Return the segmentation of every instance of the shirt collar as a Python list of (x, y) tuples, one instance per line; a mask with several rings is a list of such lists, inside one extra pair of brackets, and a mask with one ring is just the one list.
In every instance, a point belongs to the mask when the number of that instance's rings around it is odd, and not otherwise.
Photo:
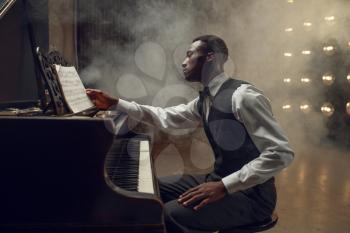
[(226, 73), (222, 72), (216, 76), (210, 81), (208, 85), (210, 93), (211, 96), (215, 96), (219, 90), (223, 83), (229, 79), (228, 75)]

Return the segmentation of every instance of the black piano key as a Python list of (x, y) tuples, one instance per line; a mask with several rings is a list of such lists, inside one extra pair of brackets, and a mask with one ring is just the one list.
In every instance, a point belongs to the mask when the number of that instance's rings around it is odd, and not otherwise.
[(107, 173), (111, 179), (118, 187), (131, 191), (137, 191), (138, 182), (139, 156), (140, 150), (139, 145), (140, 141), (133, 139), (118, 139), (113, 142), (113, 144), (107, 156), (106, 161), (106, 169)]

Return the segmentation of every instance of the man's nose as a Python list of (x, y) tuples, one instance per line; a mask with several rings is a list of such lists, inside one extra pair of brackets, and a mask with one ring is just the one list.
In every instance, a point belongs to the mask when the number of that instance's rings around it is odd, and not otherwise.
[(185, 68), (187, 66), (186, 59), (182, 62), (182, 68)]

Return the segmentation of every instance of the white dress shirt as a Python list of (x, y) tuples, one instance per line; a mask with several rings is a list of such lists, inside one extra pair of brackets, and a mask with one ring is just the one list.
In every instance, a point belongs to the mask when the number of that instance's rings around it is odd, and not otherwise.
[[(292, 161), (294, 157), (293, 151), (290, 147), (287, 139), (273, 116), (269, 100), (263, 95), (261, 91), (249, 84), (243, 84), (232, 94), (232, 112), (237, 120), (243, 123), (252, 140), (260, 153), (259, 157), (251, 161), (245, 165), (239, 170), (223, 178), (222, 181), (229, 193), (231, 193), (251, 187), (264, 182), (274, 176), (281, 170), (289, 165)], [(201, 117), (197, 109), (197, 104), (199, 99), (198, 97), (186, 104), (164, 108), (142, 105), (120, 99), (116, 109), (126, 113), (135, 120), (141, 121), (166, 130), (183, 129), (190, 129), (197, 128), (201, 121)], [(211, 96), (215, 96), (223, 83), (229, 78), (225, 73), (221, 73), (209, 82), (208, 86)], [(209, 98), (205, 99), (206, 119), (209, 113), (210, 103)]]

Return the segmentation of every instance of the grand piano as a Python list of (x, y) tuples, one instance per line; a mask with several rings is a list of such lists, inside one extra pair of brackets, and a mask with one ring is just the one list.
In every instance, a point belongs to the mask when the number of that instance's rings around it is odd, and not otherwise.
[[(59, 90), (49, 69), (52, 62), (66, 64), (63, 60), (57, 59), (57, 54), (52, 58), (39, 52), (32, 30), (32, 25), (28, 22), (28, 36), (32, 57), (33, 73), (38, 99), (30, 101), (12, 99), (10, 94), (0, 96), (0, 154), (0, 232), (107, 232), (126, 232), (165, 232), (163, 216), (163, 206), (160, 200), (150, 152), (150, 137), (130, 132), (119, 134), (115, 132), (124, 127), (122, 114), (97, 114), (91, 109), (79, 114), (70, 114), (61, 98)], [(5, 32), (10, 39), (1, 39), (16, 44), (17, 35), (10, 35), (16, 33), (16, 25), (22, 25), (22, 29), (17, 31), (23, 32), (23, 25), (21, 21), (26, 13), (26, 1), (16, 0), (0, 0), (0, 31)], [(4, 59), (22, 64), (25, 62), (21, 50), (16, 54), (16, 49), (4, 46), (0, 58), (1, 80), (8, 79), (9, 81), (1, 82), (0, 92), (5, 93), (9, 89), (17, 89), (12, 80), (21, 80), (20, 71), (11, 69), (3, 63)], [(10, 50), (13, 56), (5, 53)]]

